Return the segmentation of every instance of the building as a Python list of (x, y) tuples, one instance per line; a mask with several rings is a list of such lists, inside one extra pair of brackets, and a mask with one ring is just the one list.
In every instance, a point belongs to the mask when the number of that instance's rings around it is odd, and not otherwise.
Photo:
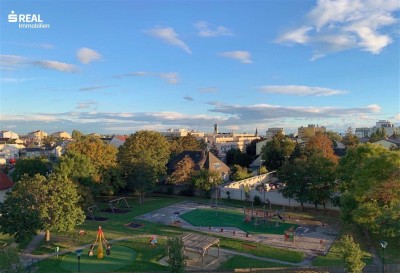
[(360, 128), (356, 128), (355, 133), (355, 134), (357, 137), (358, 138), (370, 137), (372, 132), (372, 129), (367, 127), (364, 127)]
[(4, 159), (5, 162), (9, 162), (12, 159), (18, 159), (19, 157), (19, 153), (20, 149), (25, 148), (25, 146), (18, 144), (0, 144), (0, 159)]
[(15, 139), (13, 140), (19, 139), (19, 135), (18, 134), (11, 131), (0, 131), (0, 139)]
[(125, 143), (126, 139), (126, 136), (118, 135), (114, 135), (111, 139), (109, 143), (111, 145), (117, 148), (118, 148)]
[(378, 120), (380, 121), (376, 122), (376, 127), (375, 125), (372, 129), (372, 132), (376, 132), (379, 129), (384, 129), (386, 133), (386, 136), (391, 136), (394, 134), (400, 135), (400, 126), (395, 127), (394, 124), (386, 120)]
[(4, 173), (0, 173), (0, 203), (3, 203), (5, 199), (6, 195), (6, 193), (10, 191), (13, 186), (13, 184), (9, 177), (5, 174)]
[(27, 134), (27, 138), (31, 140), (41, 142), (44, 138), (48, 136), (48, 134), (46, 132), (39, 130), (35, 131), (34, 131)]
[(268, 130), (266, 132), (266, 139), (268, 140), (272, 140), (273, 137), (278, 134), (281, 134), (285, 135), (285, 132), (283, 128), (268, 128)]
[(318, 125), (310, 124), (306, 127), (304, 127), (302, 126), (298, 128), (298, 138), (305, 139), (309, 138), (309, 137), (313, 136), (317, 133), (325, 133), (326, 131), (326, 127), (323, 126), (319, 127)]
[(58, 131), (60, 132), (56, 132), (50, 135), (57, 138), (67, 139), (71, 139), (72, 138), (70, 134), (64, 131)]
[(230, 180), (229, 179), (230, 168), (223, 162), (210, 152), (200, 151), (183, 151), (174, 158), (167, 163), (167, 174), (171, 174), (176, 170), (177, 164), (187, 156), (191, 158), (194, 164), (194, 170), (199, 170), (206, 169), (212, 171), (218, 172), (221, 176), (224, 181)]

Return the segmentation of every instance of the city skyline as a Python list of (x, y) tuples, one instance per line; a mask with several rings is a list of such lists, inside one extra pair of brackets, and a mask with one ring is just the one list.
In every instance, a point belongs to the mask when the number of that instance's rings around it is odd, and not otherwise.
[(400, 121), (399, 100), (399, 16), (400, 4), (396, 1), (320, 1), (222, 1), (62, 1), (58, 2), (38, 1), (3, 1), (0, 16), (1, 41), (0, 70), (0, 130), (9, 130), (19, 133), (41, 130), (48, 132), (80, 130), (85, 133), (127, 134), (144, 129), (159, 131), (182, 128), (210, 132), (216, 122), (221, 131), (262, 132), (271, 127), (283, 127), (289, 133), (296, 132), (298, 127), (316, 124), (338, 132), (344, 132), (347, 127), (371, 127), (379, 120), (388, 120), (398, 125)]

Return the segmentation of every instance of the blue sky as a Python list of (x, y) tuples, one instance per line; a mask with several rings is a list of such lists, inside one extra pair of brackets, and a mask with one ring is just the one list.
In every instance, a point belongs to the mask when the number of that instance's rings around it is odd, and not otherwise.
[[(0, 5), (0, 98), (0, 129), (24, 133), (40, 129), (50, 133), (60, 130), (105, 133), (129, 134), (141, 129), (162, 130), (170, 128), (183, 128), (209, 132), (217, 122), (222, 131), (262, 132), (271, 127), (283, 127), (288, 132), (295, 132), (299, 126), (318, 124), (343, 133), (347, 127), (372, 127), (378, 119), (386, 119), (397, 124), (400, 120), (399, 101), (399, 41), (400, 27), (399, 23), (400, 3), (394, 0), (246, 1), (94, 1), (28, 1), (1, 0)], [(20, 28), (18, 23), (8, 22), (8, 16), (13, 12), (18, 15), (37, 14), (48, 28), (28, 29)]]

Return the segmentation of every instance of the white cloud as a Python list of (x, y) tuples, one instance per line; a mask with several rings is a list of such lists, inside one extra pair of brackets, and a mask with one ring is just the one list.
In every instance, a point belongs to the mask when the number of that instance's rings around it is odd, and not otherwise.
[(294, 43), (307, 45), (311, 45), (314, 49), (314, 54), (312, 59), (317, 59), (329, 53), (347, 50), (353, 48), (357, 48), (374, 54), (378, 54), (392, 42), (393, 29), (387, 28), (390, 26), (395, 26), (399, 19), (395, 17), (397, 11), (400, 10), (400, 2), (396, 0), (319, 0), (314, 8), (308, 13), (306, 22), (301, 26), (295, 29), (287, 31), (277, 38), (277, 43)]
[(32, 62), (33, 65), (48, 69), (56, 70), (62, 72), (74, 73), (77, 72), (77, 68), (74, 65), (56, 61), (52, 61), (46, 60), (48, 61), (38, 61)]
[(228, 52), (223, 52), (218, 54), (218, 55), (223, 57), (235, 59), (243, 63), (248, 64), (252, 63), (251, 58), (251, 54), (247, 51), (232, 51)]
[(229, 29), (223, 26), (218, 26), (214, 28), (211, 27), (211, 24), (207, 23), (209, 22), (201, 21), (197, 21), (199, 22), (195, 23), (195, 26), (198, 31), (198, 35), (202, 37), (211, 37), (228, 36), (232, 36), (233, 34), (233, 32)]
[(82, 109), (90, 110), (88, 109), (96, 110), (98, 106), (98, 103), (94, 101), (88, 101), (84, 102), (78, 102), (76, 108), (77, 109), (84, 110)]
[(94, 61), (101, 59), (101, 54), (94, 50), (89, 48), (83, 47), (77, 51), (76, 55), (79, 61), (84, 64), (88, 64)]
[(160, 78), (164, 80), (170, 84), (175, 84), (179, 83), (180, 80), (179, 75), (178, 73), (170, 72), (160, 72), (162, 73), (154, 72), (134, 72), (130, 73), (117, 75), (114, 76), (114, 78), (118, 78), (134, 76), (135, 77), (156, 77)]
[(13, 70), (21, 66), (27, 62), (27, 59), (24, 57), (16, 55), (0, 55), (0, 70)]
[(262, 92), (267, 93), (283, 94), (287, 95), (306, 96), (328, 96), (348, 93), (347, 91), (331, 89), (327, 88), (296, 85), (284, 85), (280, 86), (260, 86), (259, 88)]
[(187, 53), (190, 54), (192, 53), (189, 47), (180, 39), (178, 34), (174, 31), (174, 29), (170, 27), (164, 28), (158, 27), (154, 27), (156, 28), (151, 29), (145, 32), (152, 36), (157, 38), (168, 44), (175, 46), (182, 49), (183, 50)]

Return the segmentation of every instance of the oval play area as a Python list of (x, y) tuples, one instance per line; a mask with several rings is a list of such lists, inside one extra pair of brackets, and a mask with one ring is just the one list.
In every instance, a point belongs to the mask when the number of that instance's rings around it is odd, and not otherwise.
[[(88, 254), (90, 248), (83, 249), (80, 259), (80, 272), (112, 272), (122, 268), (131, 264), (136, 258), (136, 253), (133, 249), (123, 246), (113, 245), (111, 251), (111, 255), (104, 255), (104, 258), (98, 259), (94, 254), (91, 258)], [(78, 272), (78, 260), (76, 252), (72, 252), (60, 257), (61, 260), (60, 265), (61, 268), (69, 272)]]

